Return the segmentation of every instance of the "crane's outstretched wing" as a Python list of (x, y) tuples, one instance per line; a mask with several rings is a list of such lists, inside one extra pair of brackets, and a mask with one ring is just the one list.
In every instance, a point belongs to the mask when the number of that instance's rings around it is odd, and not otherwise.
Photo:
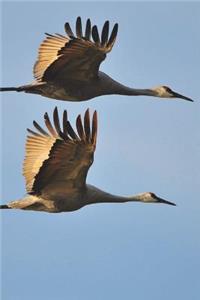
[(47, 113), (44, 116), (46, 126), (48, 130), (48, 132), (41, 128), (39, 124), (34, 121), (33, 123), (38, 132), (28, 129), (29, 135), (28, 134), (26, 145), (26, 155), (23, 168), (23, 175), (25, 175), (27, 192), (33, 194), (40, 195), (45, 188), (53, 188), (63, 183), (66, 189), (72, 186), (77, 189), (85, 188), (85, 183), (88, 170), (93, 162), (93, 155), (96, 147), (97, 127), (97, 114), (95, 110), (92, 121), (92, 126), (90, 126), (90, 120), (89, 109), (85, 113), (83, 124), (80, 115), (77, 117), (76, 122), (77, 133), (76, 134), (67, 118), (67, 111), (64, 111), (63, 116), (63, 129), (61, 129), (57, 108), (55, 108), (53, 116), (54, 120), (54, 127), (52, 124)]
[(39, 81), (65, 82), (67, 80), (72, 79), (86, 81), (97, 77), (100, 64), (105, 58), (107, 53), (111, 51), (116, 39), (118, 28), (118, 24), (115, 24), (109, 38), (109, 21), (105, 21), (100, 38), (96, 24), (92, 28), (90, 19), (87, 20), (85, 32), (83, 35), (81, 18), (78, 16), (76, 23), (76, 37), (70, 27), (69, 23), (65, 23), (65, 30), (68, 36), (65, 36), (58, 34), (53, 35), (47, 34), (47, 38), (42, 43), (39, 48), (38, 58), (34, 66), (34, 77)]

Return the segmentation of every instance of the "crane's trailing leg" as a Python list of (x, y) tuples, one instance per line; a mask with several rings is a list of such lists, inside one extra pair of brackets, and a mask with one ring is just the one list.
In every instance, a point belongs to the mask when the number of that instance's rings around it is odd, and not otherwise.
[(1, 93), (2, 92), (13, 91), (20, 91), (19, 88), (15, 87), (7, 87), (3, 88), (0, 88)]
[(41, 94), (40, 88), (44, 85), (44, 83), (42, 83), (37, 84), (30, 84), (17, 87), (4, 87), (0, 88), (0, 92), (15, 91), (19, 92), (23, 92), (37, 94)]
[(0, 205), (0, 209), (11, 209), (11, 207), (9, 207), (9, 206), (5, 204), (6, 205)]

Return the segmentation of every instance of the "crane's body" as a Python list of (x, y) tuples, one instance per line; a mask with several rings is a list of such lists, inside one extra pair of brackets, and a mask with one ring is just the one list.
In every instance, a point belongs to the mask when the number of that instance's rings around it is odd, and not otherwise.
[(172, 205), (176, 204), (160, 198), (151, 192), (148, 192), (128, 197), (112, 195), (86, 183), (87, 173), (93, 162), (96, 145), (97, 131), (97, 113), (93, 113), (92, 126), (90, 124), (89, 110), (86, 111), (83, 124), (79, 114), (76, 121), (77, 133), (75, 132), (67, 118), (67, 112), (64, 110), (63, 119), (63, 129), (61, 129), (57, 108), (55, 108), (53, 117), (54, 121), (54, 127), (52, 124), (47, 113), (43, 116), (48, 132), (43, 129), (35, 120), (33, 123), (37, 131), (28, 130), (29, 134), (27, 138), (26, 147), (26, 153), (23, 170), (26, 181), (27, 196), (22, 199), (14, 201), (0, 206), (1, 209), (18, 209), (51, 212), (53, 213), (75, 211), (89, 204), (104, 203), (142, 202), (147, 203), (162, 203)]
[(109, 21), (105, 21), (100, 38), (97, 26), (91, 26), (90, 18), (87, 20), (85, 34), (82, 30), (82, 23), (79, 16), (76, 23), (76, 36), (72, 31), (69, 23), (65, 23), (65, 29), (67, 36), (56, 34), (55, 35), (47, 34), (47, 38), (42, 42), (39, 48), (38, 57), (33, 70), (35, 81), (31, 84), (15, 87), (0, 88), (0, 91), (13, 91), (31, 93), (54, 99), (68, 101), (85, 101), (99, 96), (117, 94), (122, 95), (137, 96), (141, 95), (164, 98), (179, 98), (190, 101), (194, 100), (172, 91), (169, 87), (163, 86), (159, 86), (155, 88), (145, 89), (137, 89), (128, 87), (114, 80), (106, 74), (99, 70), (101, 62), (105, 59), (107, 54), (111, 51), (116, 39), (118, 30), (118, 24), (115, 24), (109, 37)]
[(171, 205), (175, 205), (174, 203), (167, 201), (157, 197), (156, 199), (152, 198), (152, 193), (143, 193), (133, 196), (129, 197), (121, 196), (114, 195), (103, 191), (99, 189), (94, 186), (87, 184), (84, 190), (79, 193), (74, 193), (73, 189), (66, 191), (66, 189), (59, 189), (51, 194), (48, 193), (47, 197), (40, 195), (42, 196), (35, 196), (29, 195), (22, 199), (10, 202), (8, 206), (0, 207), (1, 208), (7, 208), (29, 210), (47, 212), (52, 213), (69, 212), (77, 210), (85, 206), (90, 204), (94, 204), (113, 203), (138, 202), (145, 202), (145, 196), (148, 203), (163, 203)]
[(120, 95), (137, 96), (145, 95), (150, 96), (154, 96), (154, 97), (158, 96), (153, 90), (149, 89), (133, 89), (123, 85), (118, 82), (114, 80), (106, 74), (100, 71), (99, 70), (98, 78), (89, 82), (83, 82), (79, 80), (69, 80), (65, 85), (59, 84), (56, 87), (53, 82), (47, 82), (49, 83), (44, 82), (40, 83), (33, 82), (32, 84), (23, 86), (15, 89), (19, 92), (24, 91), (27, 93), (38, 94), (42, 96), (47, 97), (54, 99), (61, 100), (65, 100), (74, 102), (79, 101), (84, 101), (89, 100), (95, 97), (106, 95), (112, 95), (116, 94)]

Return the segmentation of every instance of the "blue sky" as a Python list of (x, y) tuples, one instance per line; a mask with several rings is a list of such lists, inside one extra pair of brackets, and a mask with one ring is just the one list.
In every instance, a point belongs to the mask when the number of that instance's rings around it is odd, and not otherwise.
[(101, 67), (103, 71), (124, 84), (139, 88), (146, 88), (162, 84), (167, 85), (176, 91), (194, 99), (194, 103), (178, 100), (162, 100), (144, 97), (108, 96), (98, 98), (82, 103), (74, 103), (51, 100), (39, 96), (17, 93), (4, 93), (1, 98), (2, 132), (2, 203), (23, 197), (25, 193), (25, 186), (22, 174), (26, 128), (31, 127), (33, 118), (43, 124), (43, 114), (47, 111), (51, 113), (56, 104), (61, 112), (66, 108), (73, 123), (77, 114), (84, 112), (86, 108), (97, 109), (99, 116), (99, 129), (97, 149), (94, 163), (88, 175), (88, 182), (111, 193), (129, 195), (147, 191), (151, 191), (166, 199), (177, 203), (177, 207), (151, 204), (106, 204), (89, 206), (73, 213), (51, 214), (17, 211), (2, 211), (2, 299), (11, 300), (46, 300), (135, 299), (166, 300), (170, 299), (197, 300), (200, 292), (199, 282), (200, 270), (199, 256), (200, 250), (199, 232), (200, 228), (199, 216), (200, 212), (199, 185), (200, 138), (199, 140), (200, 110), (199, 99), (200, 7), (199, 3), (119, 2), (73, 2), (4, 2), (2, 6), (2, 86), (18, 86), (32, 81), (32, 67), (37, 55), (37, 49), (44, 36), (44, 32), (64, 34), (64, 24), (67, 20), (74, 26), (76, 17), (80, 15), (84, 21), (88, 17), (101, 28), (107, 18), (112, 24), (119, 22), (119, 32), (116, 44)]

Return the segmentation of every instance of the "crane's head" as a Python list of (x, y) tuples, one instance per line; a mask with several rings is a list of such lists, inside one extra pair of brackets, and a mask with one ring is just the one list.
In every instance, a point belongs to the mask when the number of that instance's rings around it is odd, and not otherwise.
[(160, 203), (176, 206), (176, 204), (172, 202), (170, 202), (161, 198), (160, 198), (153, 193), (151, 192), (147, 192), (137, 195), (138, 201), (146, 203)]
[(152, 88), (153, 93), (154, 91), (154, 96), (160, 97), (163, 98), (178, 98), (193, 102), (193, 100), (191, 98), (187, 97), (175, 92), (170, 88), (166, 86), (157, 86), (159, 87)]

